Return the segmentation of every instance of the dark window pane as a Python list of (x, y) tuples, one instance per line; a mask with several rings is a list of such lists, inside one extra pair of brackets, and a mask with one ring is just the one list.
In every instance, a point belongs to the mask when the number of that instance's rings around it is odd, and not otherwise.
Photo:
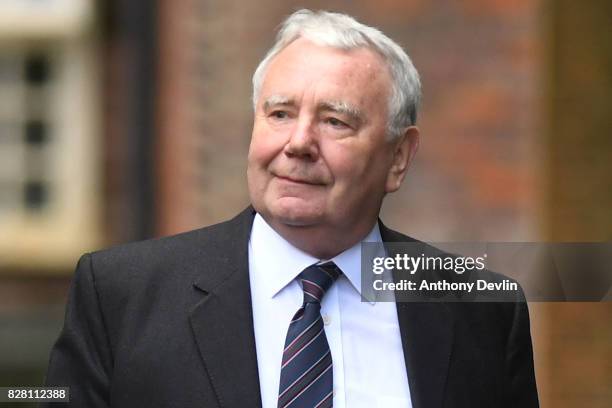
[(26, 183), (24, 193), (25, 197), (25, 204), (26, 208), (30, 209), (37, 210), (44, 206), (48, 200), (48, 189), (46, 185), (40, 182), (35, 181), (31, 181)]
[(37, 145), (44, 144), (47, 140), (47, 127), (45, 123), (39, 120), (29, 120), (25, 125), (25, 137), (28, 144)]
[(41, 85), (48, 80), (49, 74), (49, 62), (47, 56), (38, 53), (34, 53), (27, 56), (25, 62), (25, 75), (26, 81), (34, 85)]

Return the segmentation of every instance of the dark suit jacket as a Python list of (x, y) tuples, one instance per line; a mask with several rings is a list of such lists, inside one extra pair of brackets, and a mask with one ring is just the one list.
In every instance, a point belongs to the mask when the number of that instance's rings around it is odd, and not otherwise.
[[(254, 211), (249, 208), (230, 221), (171, 237), (129, 244), (83, 256), (79, 261), (70, 293), (63, 330), (52, 351), (46, 382), (48, 386), (70, 386), (71, 406), (91, 408), (106, 407), (146, 408), (161, 407), (202, 408), (213, 407), (240, 408), (261, 406), (248, 271), (248, 244)], [(527, 307), (525, 303), (426, 303), (397, 303), (399, 322), (413, 405), (417, 408), (468, 407), (538, 407)], [(380, 225), (383, 241), (409, 242), (413, 239)]]

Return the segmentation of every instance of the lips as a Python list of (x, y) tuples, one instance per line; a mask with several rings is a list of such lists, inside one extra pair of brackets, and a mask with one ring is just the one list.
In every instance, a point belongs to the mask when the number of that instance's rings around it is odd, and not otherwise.
[(275, 175), (275, 177), (281, 180), (289, 182), (298, 184), (313, 185), (323, 185), (323, 183), (311, 180), (302, 179), (286, 176)]

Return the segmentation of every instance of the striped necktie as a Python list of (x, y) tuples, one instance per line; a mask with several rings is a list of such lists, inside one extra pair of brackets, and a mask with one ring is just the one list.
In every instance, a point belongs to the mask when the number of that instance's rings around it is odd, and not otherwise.
[(321, 301), (324, 295), (341, 273), (340, 269), (331, 261), (324, 264), (312, 265), (305, 269), (298, 277), (301, 281), (304, 294), (303, 304), (295, 314), (289, 325), (283, 354), (279, 389), (278, 408), (327, 408), (332, 407), (333, 397), (333, 381), (332, 358), (328, 342), (325, 335), (321, 312)]

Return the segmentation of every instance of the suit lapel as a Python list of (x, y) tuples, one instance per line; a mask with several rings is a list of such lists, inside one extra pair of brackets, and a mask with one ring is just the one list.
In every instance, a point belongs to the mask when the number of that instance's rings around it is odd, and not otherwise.
[(194, 285), (202, 294), (202, 298), (192, 310), (190, 320), (193, 331), (205, 368), (221, 408), (261, 407), (261, 401), (252, 314), (252, 309), (248, 270), (248, 243), (254, 212), (251, 206), (235, 218), (222, 226), (212, 227), (218, 229), (208, 243), (204, 243), (206, 252), (206, 265)]
[[(404, 356), (409, 382), (412, 403), (414, 408), (437, 408), (442, 406), (453, 340), (453, 321), (452, 312), (447, 303), (417, 302), (396, 303)], [(383, 224), (379, 222), (383, 242), (419, 242), (413, 239), (386, 228)], [(395, 256), (394, 248), (388, 247), (389, 256)]]

